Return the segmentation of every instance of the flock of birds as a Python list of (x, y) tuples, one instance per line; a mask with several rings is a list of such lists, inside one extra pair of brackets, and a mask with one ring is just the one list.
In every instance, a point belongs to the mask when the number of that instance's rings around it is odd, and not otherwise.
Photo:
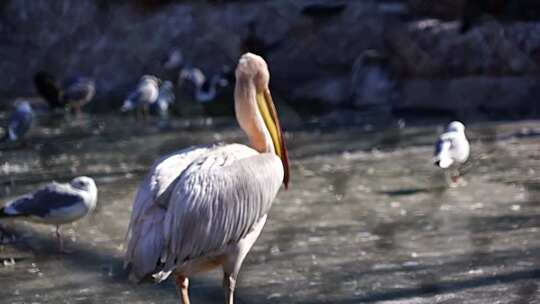
[[(238, 144), (214, 144), (187, 148), (162, 157), (156, 161), (140, 185), (134, 200), (128, 232), (125, 266), (130, 270), (130, 278), (138, 282), (149, 277), (159, 282), (172, 276), (183, 304), (190, 303), (188, 292), (189, 277), (197, 273), (221, 267), (223, 271), (223, 284), (226, 303), (232, 304), (236, 280), (244, 259), (262, 231), (274, 199), (282, 185), (287, 188), (289, 181), (289, 163), (286, 146), (277, 114), (268, 85), (270, 76), (267, 65), (262, 57), (247, 52), (239, 59), (235, 73), (234, 105), (237, 121), (249, 139), (249, 146)], [(81, 176), (66, 184), (52, 183), (34, 192), (13, 200), (0, 209), (0, 218), (23, 219), (56, 225), (60, 250), (64, 250), (59, 226), (80, 219), (95, 208), (97, 199), (97, 188), (93, 178)], [(456, 121), (449, 124), (445, 133), (436, 142), (434, 164), (442, 168), (451, 168), (465, 162), (469, 154), (469, 146), (462, 123)], [(135, 91), (130, 94), (121, 108), (126, 111), (134, 109), (141, 111), (141, 115), (150, 110), (148, 100), (158, 99), (162, 93), (159, 89), (159, 80), (152, 76), (143, 76)], [(14, 116), (25, 116), (29, 109), (24, 104), (17, 107)], [(12, 131), (17, 136), (24, 125), (14, 125)], [(64, 99), (71, 87), (65, 86), (65, 93), (60, 94), (60, 101)], [(459, 174), (452, 175), (452, 181), (456, 182)], [(83, 88), (84, 84), (80, 83), (76, 87)]]
[[(219, 72), (214, 74), (208, 79), (204, 72), (200, 69), (184, 63), (183, 57), (180, 50), (173, 50), (168, 59), (163, 65), (166, 70), (179, 70), (175, 86), (171, 80), (163, 81), (153, 75), (143, 75), (136, 86), (126, 97), (120, 110), (123, 113), (135, 111), (136, 119), (146, 120), (151, 114), (162, 118), (167, 118), (171, 108), (175, 103), (177, 94), (183, 94), (186, 99), (202, 104), (206, 104), (217, 100), (218, 92), (230, 86), (230, 68), (225, 65)], [(92, 101), (96, 93), (96, 85), (94, 80), (88, 77), (72, 77), (60, 83), (53, 75), (40, 70), (34, 77), (34, 85), (41, 98), (17, 98), (12, 105), (13, 109), (9, 117), (8, 122), (4, 129), (4, 135), (0, 138), (0, 142), (18, 142), (23, 140), (35, 123), (36, 113), (53, 111), (58, 109), (69, 110), (78, 117), (82, 112), (82, 107)]]

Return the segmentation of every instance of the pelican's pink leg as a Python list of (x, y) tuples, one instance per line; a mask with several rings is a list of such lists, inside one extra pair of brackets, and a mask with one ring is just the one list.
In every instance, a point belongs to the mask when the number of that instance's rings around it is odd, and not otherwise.
[(174, 274), (174, 275), (177, 291), (182, 300), (182, 304), (189, 304), (190, 302), (188, 292), (189, 281), (188, 278), (180, 275)]
[(225, 303), (228, 304), (233, 304), (234, 302), (234, 291), (236, 283), (236, 278), (234, 274), (233, 274), (224, 273), (223, 283), (223, 287), (225, 292)]

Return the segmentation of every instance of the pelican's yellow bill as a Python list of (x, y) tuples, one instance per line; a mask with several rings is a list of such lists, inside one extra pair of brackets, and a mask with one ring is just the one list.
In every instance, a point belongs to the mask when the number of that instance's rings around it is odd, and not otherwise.
[(284, 172), (284, 180), (283, 182), (286, 189), (288, 187), (289, 177), (289, 164), (286, 146), (284, 141), (282, 132), (275, 108), (272, 98), (268, 89), (266, 89), (261, 92), (257, 92), (257, 104), (266, 126), (270, 134), (276, 153), (281, 159), (283, 164)]

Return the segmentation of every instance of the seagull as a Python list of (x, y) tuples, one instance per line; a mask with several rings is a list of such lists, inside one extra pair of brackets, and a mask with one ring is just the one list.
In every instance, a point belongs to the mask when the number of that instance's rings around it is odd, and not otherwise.
[(8, 125), (4, 136), (1, 142), (10, 141), (14, 142), (22, 140), (26, 135), (31, 128), (33, 124), (34, 116), (34, 112), (29, 102), (24, 100), (20, 100), (15, 103), (15, 107), (13, 111), (10, 116)]
[(163, 82), (163, 83), (159, 88), (158, 98), (157, 98), (156, 102), (152, 103), (150, 107), (150, 111), (156, 114), (161, 117), (167, 117), (168, 113), (169, 106), (175, 103), (175, 95), (173, 91), (173, 86), (172, 82), (167, 80)]
[(143, 119), (147, 116), (150, 106), (155, 103), (159, 95), (159, 79), (151, 74), (142, 76), (136, 89), (129, 94), (125, 100), (121, 109), (122, 112), (132, 111), (130, 110), (136, 109), (137, 113), (136, 112), (137, 116), (142, 115)]
[[(470, 146), (465, 134), (465, 128), (464, 124), (458, 121), (452, 121), (447, 127), (446, 132), (440, 135), (435, 147), (434, 160), (435, 165), (441, 168), (446, 169), (452, 166), (458, 166), (466, 162), (469, 157), (470, 151)], [(452, 182), (456, 183), (460, 177), (459, 173), (451, 175)]]
[(163, 157), (156, 162), (140, 186), (135, 198), (128, 231), (125, 265), (130, 269), (130, 279), (139, 281), (150, 276), (159, 282), (173, 274), (182, 303), (189, 304), (188, 277), (200, 272), (207, 271), (221, 266), (223, 273), (223, 283), (226, 303), (232, 304), (237, 277), (244, 259), (262, 231), (273, 201), (282, 184), (287, 187), (289, 180), (289, 164), (286, 147), (277, 115), (268, 86), (270, 76), (266, 62), (259, 56), (247, 52), (240, 59), (236, 69), (235, 108), (237, 120), (249, 139), (250, 145), (232, 144), (219, 144), (191, 147)]
[(96, 92), (95, 88), (95, 84), (94, 80), (86, 77), (75, 77), (68, 80), (64, 83), (63, 89), (60, 96), (63, 103), (72, 108), (73, 111), (78, 117), (81, 113), (81, 107), (90, 102), (93, 98)]
[(32, 193), (27, 194), (8, 203), (4, 207), (0, 208), (0, 219), (7, 218), (21, 219), (41, 223), (56, 225), (56, 234), (60, 251), (64, 252), (63, 242), (60, 227), (61, 225), (73, 222), (85, 216), (95, 209), (97, 200), (97, 188), (94, 179), (84, 176), (74, 178), (70, 183), (65, 184), (53, 182), (43, 187)]

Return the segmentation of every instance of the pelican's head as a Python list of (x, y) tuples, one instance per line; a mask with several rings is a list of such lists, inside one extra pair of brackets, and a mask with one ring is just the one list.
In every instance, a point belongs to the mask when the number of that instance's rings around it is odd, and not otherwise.
[(241, 56), (236, 69), (235, 106), (236, 117), (240, 125), (250, 139), (252, 147), (256, 150), (262, 153), (267, 152), (273, 152), (281, 159), (284, 171), (284, 178), (283, 183), (287, 188), (289, 180), (289, 164), (287, 152), (282, 132), (277, 114), (268, 86), (270, 76), (267, 65), (263, 58), (257, 55), (251, 53), (247, 53)]
[(452, 121), (452, 122), (448, 124), (447, 129), (448, 132), (455, 132), (464, 133), (465, 128), (464, 124), (458, 121)]

